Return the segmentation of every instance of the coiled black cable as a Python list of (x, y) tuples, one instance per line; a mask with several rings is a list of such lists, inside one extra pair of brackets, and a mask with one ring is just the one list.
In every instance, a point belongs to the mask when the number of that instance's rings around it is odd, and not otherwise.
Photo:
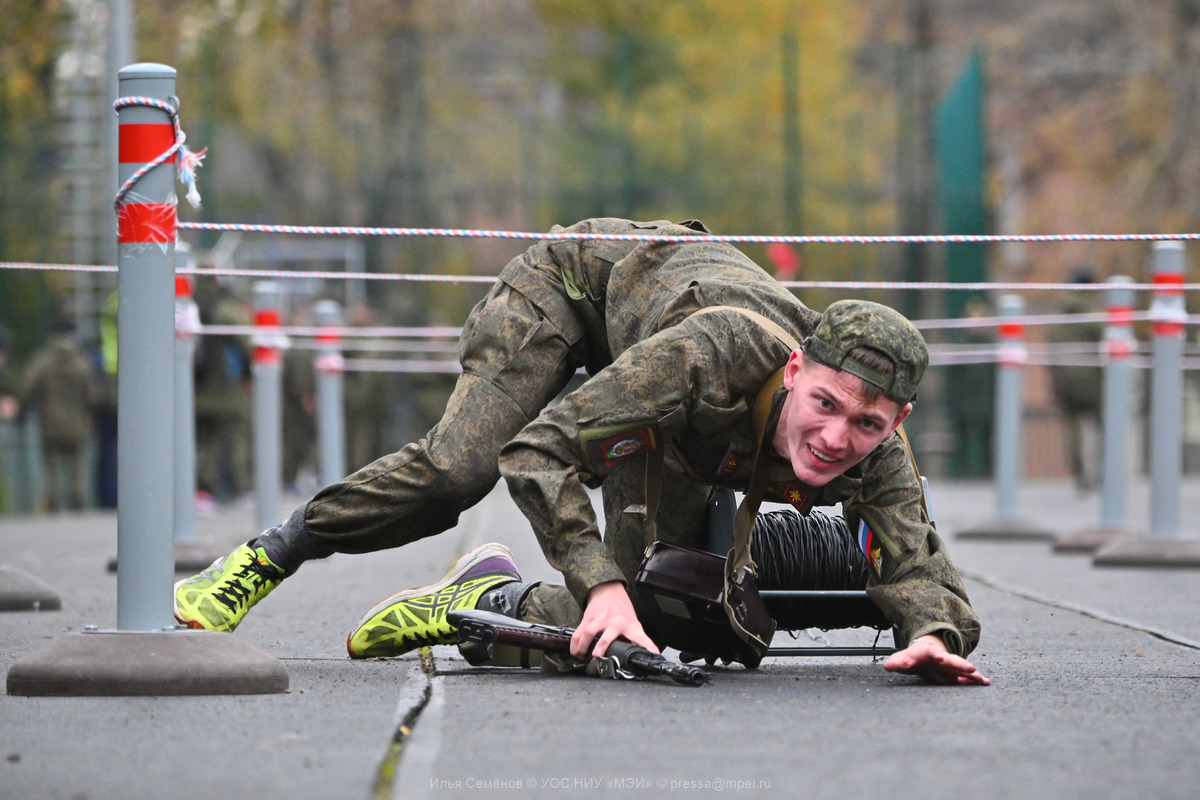
[[(789, 509), (761, 514), (756, 518), (751, 554), (758, 567), (758, 586), (760, 590), (864, 590), (867, 582), (867, 565), (866, 558), (844, 519), (813, 510), (807, 517)], [(770, 598), (763, 598), (779, 627), (785, 630), (816, 628), (825, 630), (858, 627), (871, 627), (880, 630), (890, 629), (892, 624), (875, 604), (865, 597), (801, 598)]]

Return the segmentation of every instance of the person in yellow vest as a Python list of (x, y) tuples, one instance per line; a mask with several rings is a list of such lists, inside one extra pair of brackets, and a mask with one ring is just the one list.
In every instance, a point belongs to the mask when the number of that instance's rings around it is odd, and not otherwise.
[[(812, 508), (841, 503), (840, 534), (861, 549), (868, 595), (897, 629), (901, 649), (886, 660), (885, 668), (944, 684), (988, 684), (966, 657), (979, 642), (980, 626), (957, 572), (928, 517), (918, 476), (897, 428), (909, 413), (929, 357), (920, 333), (898, 313), (879, 304), (844, 300), (819, 313), (807, 307), (735, 247), (711, 240), (702, 224), (595, 219), (558, 229), (511, 261), (465, 323), (460, 351), (463, 371), (441, 420), (427, 436), (319, 491), (287, 519), (176, 586), (176, 617), (190, 627), (233, 631), (251, 608), (308, 559), (396, 547), (451, 528), (462, 511), (483, 499), (502, 475), (564, 585), (525, 584), (503, 545), (485, 544), (462, 557), (439, 582), (397, 593), (366, 613), (347, 639), (351, 657), (397, 655), (423, 645), (455, 642), (447, 610), (484, 607), (531, 621), (576, 627), (573, 656), (600, 655), (617, 636), (658, 651), (643, 627), (630, 587), (646, 545), (642, 523), (623, 511), (645, 493), (646, 458), (655, 450), (665, 454), (657, 537), (681, 545), (702, 546), (713, 487), (746, 488), (759, 447), (750, 410), (769, 379), (783, 369), (782, 386), (769, 397), (764, 454), (768, 496), (793, 504), (798, 522), (781, 535), (757, 534), (759, 571), (785, 584), (798, 565), (787, 547), (823, 519)], [(602, 486), (606, 523), (603, 535), (585, 489)], [(592, 376), (559, 403), (550, 405), (580, 366)], [(673, 241), (590, 239), (588, 235), (653, 234)], [(776, 333), (804, 344), (794, 348)]]
[(118, 491), (117, 417), (118, 405), (118, 317), (119, 305), (117, 292), (113, 291), (108, 296), (102, 309), (99, 322), (99, 361), (97, 375), (98, 391), (95, 417), (97, 438), (96, 455), (96, 484), (98, 505), (102, 508), (112, 509), (117, 507)]

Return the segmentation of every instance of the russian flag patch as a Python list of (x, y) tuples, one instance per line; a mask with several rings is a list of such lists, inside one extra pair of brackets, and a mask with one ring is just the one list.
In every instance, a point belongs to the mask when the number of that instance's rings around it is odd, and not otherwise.
[(874, 570), (877, 576), (881, 574), (882, 562), (882, 547), (876, 543), (874, 534), (864, 520), (860, 520), (858, 527), (858, 542), (868, 562)]

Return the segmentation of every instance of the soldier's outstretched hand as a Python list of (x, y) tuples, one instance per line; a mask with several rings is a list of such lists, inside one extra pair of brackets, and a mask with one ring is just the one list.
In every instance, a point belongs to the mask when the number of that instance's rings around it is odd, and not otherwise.
[(910, 642), (908, 647), (893, 654), (885, 661), (884, 666), (887, 671), (918, 676), (931, 683), (947, 685), (990, 685), (990, 680), (979, 672), (975, 666), (966, 659), (948, 652), (937, 636), (922, 636)]
[[(617, 580), (595, 585), (590, 591), (583, 617), (572, 638), (571, 653), (575, 658), (585, 661), (591, 656), (598, 657), (605, 655), (610, 644), (617, 639), (622, 637), (655, 653), (661, 652), (645, 632), (637, 618), (631, 601), (623, 583)], [(588, 645), (600, 637), (589, 654)]]

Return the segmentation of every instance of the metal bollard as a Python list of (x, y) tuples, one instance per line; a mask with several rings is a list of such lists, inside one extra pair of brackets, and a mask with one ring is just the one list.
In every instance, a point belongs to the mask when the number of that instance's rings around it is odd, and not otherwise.
[(1134, 291), (1128, 287), (1134, 281), (1128, 276), (1115, 276), (1109, 279), (1107, 322), (1104, 344), (1103, 398), (1102, 402), (1103, 444), (1101, 527), (1117, 531), (1126, 527), (1126, 504), (1128, 489), (1128, 446), (1131, 393), (1131, 359), (1135, 343), (1133, 320)]
[(1022, 371), (1029, 355), (1023, 340), (1023, 325), (1017, 320), (1024, 314), (1024, 299), (1016, 295), (1005, 295), (999, 299), (999, 315), (1003, 320), (999, 327), (999, 359), (997, 367), (996, 396), (996, 419), (994, 431), (994, 473), (996, 485), (996, 517), (1001, 520), (1014, 520), (1018, 515), (1018, 494), (1023, 450), (1022, 409)]
[(177, 143), (170, 112), (162, 106), (174, 106), (175, 69), (161, 64), (136, 64), (119, 71), (121, 99), (120, 108), (119, 177), (123, 187), (117, 209), (119, 318), (118, 453), (118, 631), (105, 631), (94, 625), (65, 635), (11, 665), (6, 679), (7, 694), (30, 696), (100, 696), (238, 694), (287, 692), (289, 679), (284, 666), (236, 636), (179, 628), (173, 617), (173, 523), (174, 345), (173, 295), (176, 222), (173, 160), (167, 157), (124, 192), (125, 183)]
[(330, 485), (345, 476), (345, 432), (344, 409), (344, 360), (341, 352), (339, 327), (342, 321), (339, 303), (332, 300), (323, 300), (314, 305), (315, 322), (321, 329), (317, 336), (318, 348), (314, 361), (314, 369), (316, 376), (320, 482), (324, 485)]
[(282, 348), (284, 341), (280, 333), (279, 288), (274, 282), (260, 281), (254, 285), (254, 303), (256, 332), (253, 338), (252, 376), (253, 382), (253, 414), (254, 470), (257, 528), (261, 531), (278, 524), (280, 511), (282, 471)]
[[(174, 353), (175, 357), (174, 470), (174, 538), (176, 543), (192, 543), (195, 539), (196, 447), (194, 389), (194, 360), (200, 324), (198, 307), (193, 297), (191, 276), (175, 273), (175, 330)], [(176, 261), (186, 264), (190, 261), (190, 248), (183, 242), (176, 242)]]
[(1151, 477), (1151, 515), (1150, 532), (1153, 537), (1175, 538), (1179, 530), (1179, 497), (1181, 489), (1182, 455), (1182, 431), (1183, 349), (1186, 314), (1184, 303), (1184, 245), (1179, 240), (1155, 243), (1153, 267), (1153, 281), (1156, 287), (1151, 305), (1153, 321), (1153, 363), (1151, 374), (1150, 455)]
[[(173, 472), (174, 398), (174, 260), (176, 221), (174, 160), (168, 160), (147, 172), (118, 205), (118, 361), (119, 365), (118, 414), (121, 421), (118, 431), (118, 629), (130, 631), (160, 630), (174, 625), (173, 610)], [(176, 142), (171, 116), (159, 108), (136, 105), (119, 109), (119, 155), (118, 178), (122, 184)], [(161, 64), (136, 64), (119, 70), (121, 97), (141, 96), (172, 103), (175, 94), (176, 70)]]

